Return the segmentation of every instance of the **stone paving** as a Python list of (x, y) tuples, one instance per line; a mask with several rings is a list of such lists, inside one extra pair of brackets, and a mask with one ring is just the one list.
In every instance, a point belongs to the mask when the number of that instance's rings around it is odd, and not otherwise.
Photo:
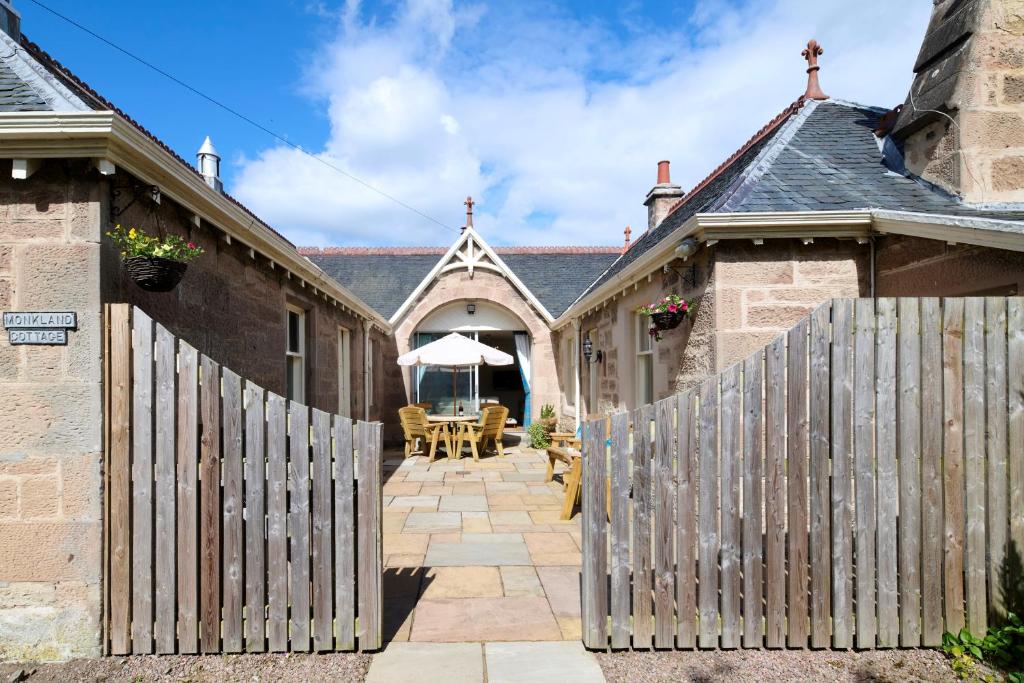
[(579, 640), (581, 627), (579, 585), (581, 550), (579, 514), (569, 521), (559, 520), (564, 495), (559, 481), (544, 483), (547, 456), (541, 451), (520, 447), (506, 449), (505, 457), (482, 456), (478, 463), (467, 457), (453, 461), (442, 457), (429, 464), (423, 455), (404, 459), (399, 452), (384, 455), (384, 641), (411, 641), (442, 643)]

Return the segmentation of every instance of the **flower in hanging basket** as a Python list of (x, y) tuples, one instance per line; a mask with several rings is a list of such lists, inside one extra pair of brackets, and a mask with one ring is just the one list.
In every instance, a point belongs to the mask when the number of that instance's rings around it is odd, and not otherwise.
[(118, 224), (113, 230), (106, 233), (119, 248), (128, 273), (140, 288), (148, 291), (163, 292), (170, 291), (180, 282), (187, 268), (187, 264), (203, 253), (203, 248), (176, 235), (169, 235), (162, 239), (135, 228), (125, 229)]
[(651, 317), (652, 323), (650, 332), (656, 341), (662, 340), (659, 332), (676, 328), (688, 314), (688, 302), (677, 295), (671, 294), (654, 303), (642, 306), (638, 309), (638, 313)]

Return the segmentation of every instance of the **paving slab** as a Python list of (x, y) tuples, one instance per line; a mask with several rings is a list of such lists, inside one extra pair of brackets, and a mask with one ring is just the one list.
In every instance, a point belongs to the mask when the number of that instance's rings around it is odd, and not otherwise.
[(523, 543), (523, 534), (519, 533), (464, 533), (462, 535), (461, 541), (465, 543)]
[(399, 495), (394, 497), (390, 505), (393, 508), (429, 508), (436, 509), (440, 498), (439, 496), (416, 495), (412, 496)]
[(500, 568), (505, 597), (545, 597), (545, 592), (534, 567), (528, 566), (504, 566)]
[(576, 566), (543, 566), (535, 568), (553, 611), (556, 617), (580, 618), (581, 614), (580, 581), (580, 568)]
[(533, 683), (603, 683), (605, 679), (594, 655), (585, 650), (581, 642), (513, 642), (495, 643), (489, 642), (484, 644), (488, 683), (517, 683), (524, 680)]
[(466, 598), (431, 600), (421, 598), (417, 606), (410, 640), (436, 642), (553, 640), (561, 639), (561, 632), (545, 598), (533, 597), (521, 597), (503, 598)]
[(413, 643), (393, 642), (382, 652), (374, 656), (366, 678), (366, 683), (482, 683), (484, 679), (484, 662), (480, 643)]
[(422, 597), (426, 599), (455, 598), (503, 597), (501, 576), (497, 567), (473, 566), (471, 567), (430, 567), (426, 572), (423, 584)]
[(453, 494), (453, 495), (441, 497), (438, 509), (442, 511), (475, 512), (486, 512), (488, 509), (488, 501), (486, 496), (482, 495), (467, 495)]
[(533, 564), (525, 543), (463, 543), (431, 543), (426, 554), (425, 565), (429, 567), (450, 566), (479, 566), (528, 565)]
[(406, 518), (404, 532), (450, 532), (461, 531), (462, 519), (460, 514), (456, 512), (410, 512)]

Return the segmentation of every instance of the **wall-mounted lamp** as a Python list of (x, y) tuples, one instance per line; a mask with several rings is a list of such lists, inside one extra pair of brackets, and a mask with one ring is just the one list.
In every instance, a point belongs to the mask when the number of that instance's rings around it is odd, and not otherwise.
[(466, 310), (468, 315), (474, 315), (476, 311), (476, 305), (473, 303), (468, 303), (466, 306)]
[(587, 363), (590, 363), (592, 357), (593, 351), (593, 345), (591, 340), (589, 336), (584, 339), (582, 347), (584, 359), (585, 359)]
[(678, 258), (686, 259), (693, 255), (698, 250), (698, 242), (693, 238), (686, 238), (680, 242), (678, 246), (675, 249), (675, 256)]

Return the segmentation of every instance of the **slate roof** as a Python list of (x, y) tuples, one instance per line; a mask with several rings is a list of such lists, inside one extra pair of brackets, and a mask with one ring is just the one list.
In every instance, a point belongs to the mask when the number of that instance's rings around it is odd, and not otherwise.
[[(441, 248), (419, 247), (401, 248), (300, 248), (300, 252), (389, 320), (448, 250)], [(502, 260), (523, 283), (552, 316), (557, 317), (618, 257), (620, 249), (601, 247), (499, 247), (494, 250)]]
[(45, 100), (32, 88), (26, 83), (6, 64), (0, 62), (0, 111), (46, 111), (50, 108)]
[(981, 209), (961, 203), (957, 198), (904, 172), (901, 156), (893, 141), (887, 139), (882, 146), (873, 132), (885, 110), (836, 100), (795, 102), (735, 153), (730, 159), (679, 201), (666, 218), (654, 229), (646, 233), (583, 293), (597, 289), (698, 213), (776, 212), (881, 209), (982, 218), (1024, 220), (1024, 212)]

